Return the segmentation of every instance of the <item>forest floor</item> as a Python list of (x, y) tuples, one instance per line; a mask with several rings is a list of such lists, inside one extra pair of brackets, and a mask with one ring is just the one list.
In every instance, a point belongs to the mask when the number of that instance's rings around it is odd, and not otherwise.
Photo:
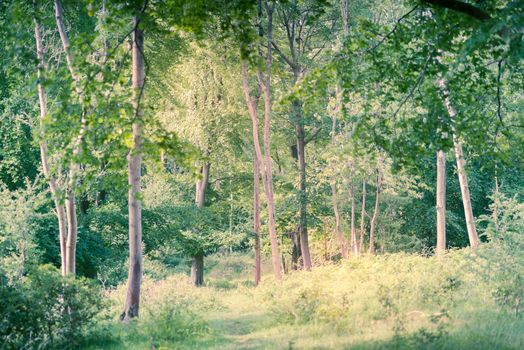
[[(141, 317), (139, 321), (124, 326), (116, 320), (109, 323), (111, 341), (98, 340), (87, 347), (93, 349), (352, 349), (524, 349), (524, 318), (516, 316), (514, 311), (496, 305), (492, 295), (492, 283), (480, 277), (474, 269), (470, 269), (471, 260), (467, 251), (454, 251), (443, 259), (404, 254), (365, 257), (318, 267), (311, 272), (295, 272), (286, 276), (283, 282), (275, 282), (268, 270), (260, 286), (255, 289), (252, 284), (252, 261), (248, 255), (218, 255), (207, 258), (207, 286), (199, 288), (193, 287), (186, 275), (176, 274), (157, 281), (146, 278), (143, 285)], [(124, 287), (108, 292), (108, 298), (114, 301), (110, 314), (116, 315), (122, 303)]]

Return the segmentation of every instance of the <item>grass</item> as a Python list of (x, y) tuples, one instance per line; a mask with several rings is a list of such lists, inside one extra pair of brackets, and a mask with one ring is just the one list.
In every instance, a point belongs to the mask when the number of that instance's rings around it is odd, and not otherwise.
[[(317, 267), (311, 272), (296, 272), (288, 274), (282, 282), (276, 282), (268, 272), (259, 287), (252, 287), (251, 258), (246, 255), (225, 255), (209, 257), (208, 286), (200, 288), (193, 287), (186, 275), (174, 275), (159, 281), (145, 280), (143, 286), (141, 319), (128, 325), (122, 325), (116, 319), (107, 326), (111, 341), (101, 339), (88, 345), (93, 349), (344, 349), (524, 349), (524, 320), (496, 305), (492, 297), (492, 282), (480, 277), (473, 265), (477, 263), (475, 257), (465, 250), (452, 252), (442, 259), (403, 254), (364, 257)], [(117, 316), (123, 303), (124, 287), (107, 293), (115, 308), (109, 312)]]

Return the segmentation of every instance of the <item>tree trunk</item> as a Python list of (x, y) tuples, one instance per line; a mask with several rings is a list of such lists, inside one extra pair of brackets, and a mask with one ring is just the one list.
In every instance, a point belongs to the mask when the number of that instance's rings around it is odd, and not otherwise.
[(468, 234), (470, 245), (473, 248), (477, 248), (479, 244), (479, 240), (475, 225), (471, 202), (469, 189), (467, 175), (465, 169), (465, 162), (463, 156), (463, 152), (461, 143), (457, 139), (454, 135), (454, 144), (458, 175), (459, 175), (459, 180), (461, 191), (466, 222)]
[(364, 231), (365, 227), (366, 205), (366, 180), (367, 179), (363, 178), (362, 185), (362, 201), (361, 212), (360, 231), (359, 248), (359, 252), (363, 252), (364, 250)]
[[(337, 182), (335, 174), (333, 174), (330, 183), (332, 195), (332, 201), (333, 209), (335, 220), (335, 236), (337, 239), (342, 259), (348, 259), (348, 254), (346, 245), (346, 241), (341, 231), (340, 224), (340, 214), (338, 206)], [(335, 141), (337, 120), (337, 116), (340, 112), (341, 105), (340, 96), (340, 90), (337, 85), (336, 92), (336, 103), (335, 108), (333, 112), (332, 122), (331, 141), (331, 147), (335, 149)], [(334, 173), (336, 167), (333, 161), (331, 167)]]
[(139, 28), (140, 21), (138, 17), (135, 17), (132, 45), (132, 81), (135, 115), (135, 120), (132, 125), (133, 135), (133, 143), (130, 151), (128, 155), (128, 181), (129, 187), (128, 196), (129, 218), (129, 264), (126, 299), (124, 309), (120, 318), (126, 322), (132, 318), (138, 316), (139, 312), (140, 292), (142, 273), (142, 236), (141, 203), (138, 197), (141, 185), (142, 137), (141, 122), (143, 112), (140, 102), (142, 98), (145, 80), (144, 61), (143, 53), (144, 45), (144, 37), (142, 29)]
[(300, 261), (301, 254), (300, 243), (300, 239), (298, 233), (298, 228), (297, 230), (293, 230), (291, 233), (292, 247), (292, 266), (291, 266), (293, 270), (299, 270), (301, 266)]
[[(200, 209), (204, 207), (205, 203), (205, 196), (209, 181), (209, 177), (210, 163), (206, 162), (202, 167), (201, 171), (202, 179), (197, 180), (196, 185), (196, 189), (195, 202), (196, 206)], [(192, 256), (192, 262), (191, 277), (195, 286), (202, 286), (204, 282), (204, 253), (205, 252), (201, 251)]]
[(261, 255), (260, 222), (260, 175), (259, 164), (256, 158), (256, 154), (253, 157), (253, 174), (254, 180), (253, 193), (254, 191), (253, 200), (253, 211), (254, 213), (253, 218), (254, 222), (253, 222), (255, 237), (255, 242), (254, 246), (255, 252), (255, 285), (258, 286), (261, 278)]
[(304, 128), (303, 129), (302, 120), (296, 124), (297, 149), (298, 153), (298, 165), (300, 182), (299, 187), (299, 230), (300, 244), (302, 255), (304, 270), (311, 270), (312, 264), (309, 249), (307, 219), (307, 201), (308, 203), (306, 187), (306, 172)]
[(34, 21), (35, 27), (35, 36), (38, 64), (38, 92), (40, 111), (40, 116), (39, 120), (40, 126), (40, 139), (39, 143), (42, 167), (43, 173), (48, 183), (55, 206), (59, 229), (60, 254), (61, 262), (61, 271), (62, 275), (66, 275), (66, 238), (67, 234), (66, 215), (64, 206), (61, 202), (59, 194), (59, 187), (55, 177), (51, 174), (48, 155), (48, 147), (45, 139), (44, 124), (44, 119), (47, 114), (47, 107), (46, 96), (42, 81), (45, 68), (45, 64), (43, 46), (38, 22), (35, 15)]
[(77, 230), (77, 226), (76, 203), (75, 194), (72, 186), (70, 185), (67, 190), (65, 203), (67, 220), (67, 224), (68, 232), (66, 244), (66, 274), (74, 276), (76, 272), (76, 254)]
[(379, 208), (379, 200), (381, 188), (381, 173), (379, 168), (378, 167), (376, 171), (377, 173), (376, 196), (374, 212), (370, 222), (370, 226), (369, 247), (369, 253), (371, 254), (375, 254), (374, 237), (376, 220), (378, 216)]
[[(267, 176), (271, 171), (271, 167), (267, 168), (268, 163), (271, 164), (269, 156), (264, 158), (263, 156), (259, 138), (258, 129), (257, 100), (252, 99), (250, 95), (248, 80), (247, 64), (244, 60), (242, 64), (242, 69), (243, 91), (245, 100), (248, 107), (248, 111), (252, 122), (252, 131), (256, 160), (259, 164), (259, 169), (261, 174), (263, 187), (267, 203), (268, 216), (269, 218), (268, 222), (269, 232), (272, 254), (272, 263), (275, 276), (278, 280), (282, 278), (282, 263), (277, 240), (275, 222), (275, 209), (272, 188), (272, 176)], [(265, 120), (264, 131), (264, 141), (266, 141), (269, 148), (269, 122)], [(262, 83), (258, 85), (262, 88)], [(265, 148), (266, 153), (269, 150)]]
[[(465, 161), (464, 159), (462, 145), (453, 129), (453, 141), (458, 174), (461, 191), (465, 217), (469, 241), (472, 248), (477, 248), (479, 244), (479, 238), (476, 230), (472, 208), (470, 195), (467, 176), (465, 169)], [(438, 83), (444, 95), (444, 103), (451, 119), (453, 119), (457, 114), (453, 106), (449, 97), (449, 92), (447, 87), (447, 83), (444, 79), (440, 79)]]
[(442, 151), (438, 151), (437, 156), (437, 188), (436, 192), (437, 222), (437, 235), (436, 254), (440, 255), (444, 253), (446, 249), (446, 164), (445, 153)]
[(355, 213), (355, 203), (354, 188), (352, 183), (350, 186), (351, 213), (351, 220), (350, 224), (351, 228), (351, 244), (352, 252), (354, 256), (358, 256), (358, 245), (356, 232)]
[(76, 92), (78, 96), (79, 102), (82, 107), (81, 124), (79, 132), (74, 142), (73, 147), (72, 155), (70, 163), (68, 184), (66, 191), (66, 198), (67, 232), (66, 246), (65, 249), (66, 274), (75, 274), (76, 267), (76, 247), (78, 230), (77, 225), (76, 200), (75, 195), (76, 181), (76, 175), (79, 169), (79, 166), (75, 158), (79, 155), (81, 143), (87, 129), (87, 125), (85, 116), (84, 97), (83, 91), (80, 85), (80, 78), (74, 68), (72, 54), (69, 47), (70, 43), (63, 19), (63, 9), (59, 0), (54, 0), (55, 19), (65, 56), (67, 66), (74, 84)]
[(334, 214), (335, 220), (335, 236), (337, 239), (342, 259), (348, 259), (348, 254), (345, 240), (340, 228), (341, 222), (340, 214), (338, 206), (337, 190), (337, 186), (335, 181), (333, 178), (331, 182), (331, 187), (333, 207)]
[(193, 256), (192, 263), (191, 274), (193, 282), (196, 286), (202, 286), (204, 282), (204, 254), (202, 253), (198, 253)]

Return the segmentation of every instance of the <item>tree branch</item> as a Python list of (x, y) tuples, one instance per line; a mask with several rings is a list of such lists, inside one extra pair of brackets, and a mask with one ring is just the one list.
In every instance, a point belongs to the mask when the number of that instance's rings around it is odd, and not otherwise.
[(282, 52), (274, 41), (271, 42), (271, 43), (274, 48), (279, 55), (283, 58), (290, 67), (294, 69), (294, 63)]
[(468, 15), (478, 20), (484, 21), (485, 20), (491, 19), (491, 15), (475, 6), (461, 1), (455, 0), (422, 0), (422, 2), (437, 6), (443, 8), (445, 8)]
[(306, 139), (304, 140), (304, 144), (306, 145), (316, 138), (322, 129), (321, 127), (320, 127), (316, 129), (315, 132)]

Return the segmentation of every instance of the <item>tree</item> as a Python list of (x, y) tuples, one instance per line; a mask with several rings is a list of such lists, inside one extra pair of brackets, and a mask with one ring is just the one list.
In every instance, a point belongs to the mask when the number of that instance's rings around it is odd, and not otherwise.
[[(330, 29), (328, 25), (332, 24), (329, 19), (320, 18), (324, 11), (322, 2), (313, 0), (304, 2), (296, 1), (291, 1), (287, 3), (279, 3), (277, 7), (277, 21), (282, 30), (277, 38), (271, 40), (271, 44), (291, 74), (290, 81), (290, 88), (297, 87), (310, 65), (325, 47)], [(305, 270), (310, 270), (312, 266), (308, 240), (307, 209), (308, 204), (306, 174), (306, 158), (305, 153), (306, 145), (315, 138), (320, 129), (316, 129), (309, 137), (306, 133), (306, 122), (303, 101), (297, 96), (293, 96), (290, 100), (290, 119), (294, 127), (296, 156), (299, 178), (299, 189), (298, 193), (299, 205), (299, 219), (298, 228), (303, 266)], [(280, 48), (281, 42), (285, 43), (286, 50)]]
[[(126, 322), (139, 315), (140, 292), (142, 273), (142, 214), (140, 198), (142, 149), (143, 145), (142, 126), (143, 107), (142, 104), (145, 80), (144, 43), (144, 33), (141, 27), (140, 14), (134, 15), (132, 43), (132, 81), (134, 114), (132, 128), (132, 145), (128, 155), (128, 182), (129, 186), (128, 195), (129, 223), (129, 264), (126, 299), (121, 319)], [(141, 12), (145, 11), (145, 4)]]
[(80, 104), (82, 107), (81, 124), (80, 129), (74, 143), (71, 159), (69, 167), (68, 182), (66, 189), (66, 195), (65, 206), (67, 218), (67, 236), (65, 250), (65, 273), (75, 275), (76, 267), (76, 249), (78, 230), (75, 192), (76, 188), (77, 176), (80, 166), (77, 161), (82, 141), (86, 132), (86, 120), (84, 102), (84, 94), (80, 84), (80, 77), (77, 73), (73, 65), (73, 60), (70, 48), (69, 39), (63, 19), (63, 11), (62, 6), (59, 0), (54, 0), (54, 9), (56, 22), (60, 36), (62, 45), (65, 55), (67, 66), (73, 80)]
[(35, 14), (34, 18), (35, 36), (38, 65), (38, 97), (40, 109), (40, 137), (39, 144), (41, 157), (42, 171), (48, 182), (50, 190), (55, 206), (59, 229), (59, 237), (61, 264), (61, 271), (62, 275), (66, 275), (66, 239), (67, 235), (66, 212), (60, 194), (63, 190), (58, 184), (56, 178), (51, 172), (49, 161), (47, 143), (45, 139), (44, 124), (44, 120), (47, 114), (47, 105), (46, 96), (43, 84), (45, 65), (43, 46), (39, 24)]

